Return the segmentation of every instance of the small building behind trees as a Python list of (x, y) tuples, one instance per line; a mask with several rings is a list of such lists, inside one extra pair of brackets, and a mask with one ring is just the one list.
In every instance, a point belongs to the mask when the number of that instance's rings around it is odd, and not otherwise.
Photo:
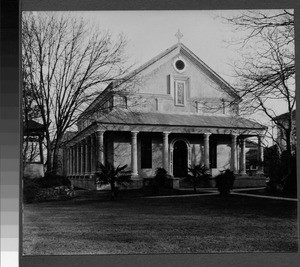
[(31, 178), (38, 178), (44, 176), (44, 163), (43, 146), (43, 142), (45, 129), (44, 125), (41, 124), (33, 120), (28, 120), (23, 127), (23, 136), (24, 140), (23, 145), (23, 176)]
[[(291, 116), (292, 126), (290, 127), (291, 129), (290, 141), (291, 143), (291, 152), (294, 153), (296, 152), (296, 145), (297, 141), (296, 130), (296, 110), (294, 110), (290, 113), (284, 113), (274, 118), (275, 121), (277, 121), (276, 128), (277, 131), (276, 142), (279, 147), (281, 151), (285, 151), (287, 148), (287, 142), (286, 138), (287, 138), (285, 133), (284, 128), (290, 128), (288, 126), (288, 122), (289, 116)], [(279, 125), (283, 125), (284, 127), (282, 127)]]

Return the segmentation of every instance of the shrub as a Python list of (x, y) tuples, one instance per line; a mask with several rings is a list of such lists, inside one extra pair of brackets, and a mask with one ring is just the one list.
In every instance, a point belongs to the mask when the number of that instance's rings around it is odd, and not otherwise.
[(36, 181), (39, 183), (40, 187), (45, 188), (57, 187), (62, 186), (66, 186), (70, 187), (71, 185), (71, 181), (66, 177), (49, 172), (45, 174), (46, 175), (42, 178), (40, 178)]
[[(71, 187), (71, 183), (69, 179), (63, 176), (58, 175), (51, 173), (46, 173), (44, 177), (32, 179), (27, 177), (23, 177), (23, 201), (26, 203), (31, 203), (36, 201), (40, 201), (52, 199), (58, 199), (65, 195), (66, 195), (70, 190), (73, 194), (69, 193), (68, 196), (69, 197), (75, 196), (74, 195), (74, 192)], [(60, 187), (60, 190), (55, 190), (54, 187)]]
[(36, 179), (32, 179), (27, 177), (24, 177), (23, 180), (23, 199), (24, 203), (31, 203), (35, 201), (40, 188), (40, 186)]
[(229, 169), (223, 170), (220, 174), (215, 177), (216, 185), (217, 188), (221, 195), (228, 195), (233, 187), (234, 182), (235, 178), (234, 172)]
[(272, 192), (273, 191), (279, 191), (279, 188), (282, 188), (282, 178), (284, 175), (284, 170), (281, 157), (278, 150), (276, 146), (272, 146), (274, 147), (267, 148), (264, 156), (265, 158), (265, 174), (268, 178), (267, 186), (267, 190)]
[(296, 155), (292, 155), (290, 160), (290, 172), (286, 174), (282, 180), (283, 189), (283, 193), (288, 194), (286, 195), (296, 196), (297, 194), (297, 166)]
[(156, 189), (162, 188), (167, 186), (167, 179), (171, 177), (170, 176), (166, 170), (164, 168), (160, 167), (156, 169), (154, 180), (154, 185)]
[(296, 154), (292, 155), (288, 155), (287, 151), (283, 151), (280, 156), (278, 149), (274, 146), (267, 150), (265, 158), (267, 169), (266, 173), (268, 177), (267, 187), (266, 189), (271, 192), (276, 192), (283, 193), (287, 195), (296, 196), (297, 194), (297, 171)]

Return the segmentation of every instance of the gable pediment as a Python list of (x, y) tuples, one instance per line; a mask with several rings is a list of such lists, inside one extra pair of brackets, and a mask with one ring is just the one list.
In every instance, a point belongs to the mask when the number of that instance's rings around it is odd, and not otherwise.
[[(124, 78), (124, 80), (130, 79), (138, 76), (137, 82), (127, 104), (138, 110), (146, 112), (154, 112), (188, 114), (195, 114), (195, 113), (207, 115), (230, 115), (238, 113), (238, 103), (241, 99), (230, 85), (211, 69), (186, 47), (182, 44), (176, 44), (150, 60), (140, 67)], [(122, 83), (122, 80), (111, 83), (93, 102), (88, 109), (97, 105), (102, 105), (106, 94), (109, 94), (112, 89)]]
[[(207, 98), (217, 97), (229, 99), (239, 99), (239, 97), (231, 86), (215, 72), (210, 68), (185, 46), (182, 44), (176, 44), (143, 65), (134, 72), (134, 74), (138, 74), (145, 79), (145, 85), (141, 92), (148, 93), (164, 94), (165, 90), (161, 89), (164, 87), (168, 74), (175, 78), (181, 76), (189, 79), (191, 91), (190, 97), (198, 98), (208, 97)], [(183, 71), (179, 71), (176, 67), (176, 62), (181, 59), (186, 65)]]

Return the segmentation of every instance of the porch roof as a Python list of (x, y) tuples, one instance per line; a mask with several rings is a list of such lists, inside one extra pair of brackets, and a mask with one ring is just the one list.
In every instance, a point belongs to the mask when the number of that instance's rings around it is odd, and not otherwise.
[(97, 122), (104, 124), (115, 124), (138, 125), (144, 125), (167, 126), (197, 127), (226, 128), (251, 129), (260, 130), (264, 130), (267, 128), (260, 124), (238, 116), (234, 117), (220, 116), (206, 116), (189, 114), (185, 115), (181, 114), (171, 114), (148, 112), (150, 113), (138, 112), (112, 112), (98, 119)]

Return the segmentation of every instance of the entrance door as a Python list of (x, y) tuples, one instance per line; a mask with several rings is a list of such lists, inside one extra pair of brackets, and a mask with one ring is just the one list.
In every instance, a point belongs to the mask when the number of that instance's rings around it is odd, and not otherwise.
[(187, 146), (185, 142), (181, 140), (179, 140), (175, 142), (173, 149), (173, 176), (176, 177), (184, 177), (187, 175), (188, 171), (188, 151)]

